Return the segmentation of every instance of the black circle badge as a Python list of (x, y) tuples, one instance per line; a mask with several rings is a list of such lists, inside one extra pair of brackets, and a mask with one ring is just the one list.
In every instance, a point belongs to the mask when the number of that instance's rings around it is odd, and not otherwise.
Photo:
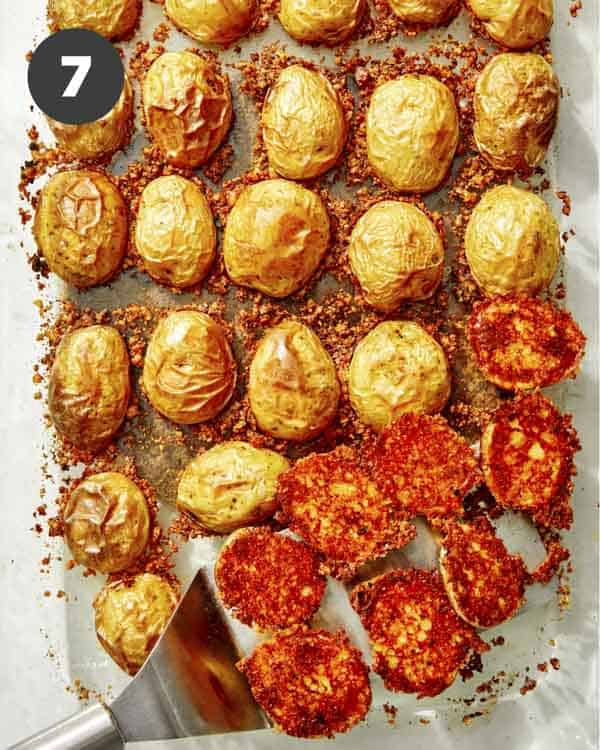
[(80, 124), (94, 121), (106, 115), (113, 107), (121, 94), (124, 83), (124, 71), (122, 61), (117, 51), (107, 39), (92, 31), (81, 29), (68, 29), (53, 34), (45, 39), (34, 51), (28, 70), (28, 83), (31, 96), (39, 108), (47, 115), (60, 122), (70, 124)]

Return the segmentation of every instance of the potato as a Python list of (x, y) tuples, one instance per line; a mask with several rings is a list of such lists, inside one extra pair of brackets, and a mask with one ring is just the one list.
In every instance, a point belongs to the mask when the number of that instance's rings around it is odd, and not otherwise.
[(450, 21), (454, 15), (456, 15), (460, 9), (460, 2), (456, 0), (388, 0), (390, 6), (395, 15), (399, 17), (403, 22), (418, 24), (424, 24), (433, 26), (442, 25)]
[(62, 171), (52, 176), (41, 191), (36, 210), (33, 231), (36, 242), (50, 269), (65, 281), (80, 289), (104, 283), (114, 276), (121, 265), (126, 249), (128, 237), (127, 209), (119, 191), (106, 175), (89, 170)]
[(367, 153), (370, 164), (384, 183), (394, 190), (412, 193), (428, 192), (438, 187), (445, 177), (450, 167), (458, 144), (459, 132), (458, 116), (453, 94), (447, 86), (431, 76), (407, 74), (378, 86), (371, 97), (366, 120)]
[(467, 5), (476, 17), (483, 22), (484, 29), (494, 40), (509, 48), (521, 50), (530, 48), (544, 39), (549, 32), (553, 22), (553, 0), (491, 0), (467, 0)]
[(179, 167), (193, 169), (206, 162), (224, 140), (232, 121), (232, 103), (228, 77), (217, 72), (214, 64), (194, 53), (186, 51), (164, 53), (154, 61), (147, 73), (143, 85), (143, 105), (147, 128), (151, 139), (159, 148), (168, 162)]
[(158, 324), (151, 338), (146, 352), (142, 380), (146, 394), (156, 410), (174, 422), (184, 424), (192, 424), (210, 420), (225, 408), (233, 393), (237, 375), (236, 364), (229, 344), (222, 327), (205, 314), (190, 309), (170, 313)]
[(147, 185), (141, 196), (135, 230), (135, 244), (149, 274), (159, 282), (182, 288), (196, 284), (206, 276), (214, 260), (216, 249), (216, 231), (210, 206), (200, 189), (191, 181), (177, 175), (158, 177)]
[(130, 394), (129, 358), (125, 344), (116, 329), (103, 325), (94, 325), (74, 330), (64, 335), (57, 349), (49, 380), (48, 406), (51, 418), (57, 431), (80, 449), (96, 452), (105, 446), (119, 429), (127, 411)]
[(469, 220), (465, 236), (465, 253), (472, 274), (480, 288), (489, 295), (523, 292), (534, 295), (549, 285), (556, 271), (560, 255), (560, 236), (558, 224), (545, 201), (533, 193), (510, 185), (503, 185), (488, 190), (474, 209)]
[(148, 542), (150, 526), (150, 516), (146, 499), (137, 485), (126, 476), (117, 472), (106, 472), (89, 476), (82, 481), (71, 494), (64, 511), (65, 538), (75, 560), (81, 565), (103, 573), (110, 573), (126, 569), (140, 556)]
[(383, 311), (391, 311), (407, 300), (421, 300), (430, 297), (438, 286), (442, 276), (444, 261), (444, 245), (435, 225), (421, 210), (412, 204), (399, 201), (383, 201), (371, 207), (357, 222), (352, 232), (349, 247), (349, 257), (352, 270), (357, 278), (369, 304)]
[(441, 410), (449, 398), (450, 390), (450, 373), (444, 350), (419, 324), (406, 321), (386, 321), (376, 326), (356, 347), (350, 366), (348, 384), (351, 404), (363, 422), (378, 432), (405, 412), (432, 414)]
[(301, 288), (312, 275), (320, 263), (328, 247), (330, 228), (328, 215), (322, 200), (318, 195), (295, 183), (280, 179), (261, 181), (245, 189), (237, 200), (229, 215), (224, 234), (223, 253), (227, 273), (235, 283), (257, 289), (268, 295), (278, 298), (285, 297)]
[(51, 27), (57, 29), (82, 28), (93, 31), (109, 39), (118, 40), (130, 35), (137, 24), (142, 4), (140, 0), (48, 0), (48, 16)]
[(165, 11), (176, 26), (195, 39), (206, 44), (228, 44), (244, 36), (248, 31), (252, 23), (256, 10), (256, 0), (165, 0)]
[(241, 527), (259, 523), (273, 514), (277, 507), (276, 494), (278, 476), (290, 466), (287, 459), (274, 451), (256, 448), (242, 441), (231, 441), (216, 445), (194, 459), (187, 466), (179, 482), (177, 504), (180, 509), (187, 511), (196, 516), (204, 527), (218, 533), (225, 534)]
[(363, 15), (366, 5), (366, 0), (281, 0), (279, 14), (279, 20), (289, 35), (301, 42), (320, 43), (332, 46), (339, 44), (352, 35), (356, 29)]
[(178, 602), (178, 597), (170, 584), (164, 579), (152, 573), (143, 573), (136, 576), (132, 583), (117, 581), (106, 585), (100, 592), (94, 602), (96, 634), (101, 645), (113, 660), (130, 675), (135, 675), (144, 663), (166, 626)]
[(317, 436), (330, 424), (336, 414), (340, 392), (340, 388), (334, 363), (316, 335), (311, 329), (294, 320), (288, 320), (268, 330), (260, 343), (251, 363), (248, 390), (250, 406), (261, 430), (277, 438), (298, 441), (307, 441)]
[(328, 79), (319, 73), (296, 64), (284, 69), (268, 93), (263, 106), (261, 122), (264, 142), (270, 165), (274, 171), (283, 177), (301, 180), (317, 176), (324, 173), (336, 163), (342, 152), (346, 140), (348, 127), (340, 98)]
[(474, 97), (474, 137), (479, 151), (494, 168), (500, 170), (530, 170), (539, 164), (544, 158), (557, 121), (560, 90), (558, 81), (551, 67), (541, 55), (530, 53), (503, 53), (492, 58), (479, 75), (476, 83)]

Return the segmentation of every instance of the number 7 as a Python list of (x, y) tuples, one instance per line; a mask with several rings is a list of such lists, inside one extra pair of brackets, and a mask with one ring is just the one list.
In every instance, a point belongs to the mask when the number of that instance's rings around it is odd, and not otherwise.
[(62, 96), (71, 98), (76, 97), (91, 67), (92, 59), (90, 55), (82, 56), (69, 56), (65, 55), (61, 57), (61, 65), (64, 67), (75, 67), (76, 69), (72, 77), (64, 91)]

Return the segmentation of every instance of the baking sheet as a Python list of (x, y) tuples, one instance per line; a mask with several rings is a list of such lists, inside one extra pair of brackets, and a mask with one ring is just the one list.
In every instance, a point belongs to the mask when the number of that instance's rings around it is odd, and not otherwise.
[[(598, 177), (594, 127), (597, 123), (598, 11), (595, 2), (588, 0), (577, 19), (571, 19), (567, 1), (557, 0), (553, 43), (555, 66), (564, 90), (559, 127), (550, 157), (549, 173), (556, 188), (569, 192), (573, 208), (570, 217), (561, 216), (558, 200), (552, 205), (564, 231), (575, 226), (577, 236), (568, 243), (566, 276), (569, 307), (588, 336), (587, 356), (579, 378), (551, 394), (565, 408), (572, 411), (583, 442), (574, 500), (576, 525), (565, 541), (572, 550), (574, 569), (571, 611), (561, 616), (552, 588), (535, 587), (528, 592), (528, 604), (513, 621), (485, 634), (486, 641), (501, 632), (507, 643), (484, 657), (485, 672), (463, 685), (460, 681), (438, 698), (418, 701), (411, 696), (396, 696), (384, 690), (378, 677), (374, 677), (374, 707), (367, 724), (336, 740), (340, 747), (362, 747), (367, 741), (383, 748), (401, 742), (406, 748), (437, 746), (537, 748), (590, 748), (597, 747), (598, 469)], [(25, 81), (25, 52), (32, 47), (32, 33), (45, 37), (41, 0), (24, 0), (16, 6), (3, 2), (0, 8), (1, 139), (0, 228), (2, 275), (1, 328), (4, 350), (0, 362), (0, 382), (4, 398), (0, 426), (1, 542), (0, 574), (4, 598), (0, 626), (4, 673), (0, 740), (7, 745), (82, 706), (74, 694), (64, 689), (76, 680), (107, 697), (118, 694), (128, 680), (96, 645), (90, 603), (101, 584), (101, 577), (83, 580), (77, 570), (69, 572), (55, 562), (40, 576), (40, 559), (48, 553), (62, 555), (60, 539), (48, 547), (31, 530), (33, 509), (39, 504), (40, 458), (47, 439), (42, 426), (43, 402), (33, 400), (32, 365), (37, 356), (33, 335), (39, 323), (33, 301), (38, 295), (20, 241), (32, 252), (32, 239), (18, 227), (16, 196), (19, 165), (26, 157), (25, 127), (40, 120), (31, 111)], [(270, 748), (296, 745), (300, 742), (265, 732), (162, 743), (137, 743), (138, 747)], [(475, 703), (469, 710), (485, 713), (468, 727), (462, 722), (467, 709), (455, 699), (472, 695), (476, 685), (502, 669), (521, 672), (512, 689), (504, 690), (495, 705)], [(331, 582), (321, 617), (327, 628), (344, 623), (357, 643), (368, 654), (365, 637), (337, 582)], [(221, 542), (214, 540), (195, 540), (179, 555), (178, 570), (184, 582), (199, 563), (210, 566)], [(238, 156), (236, 174), (250, 165), (252, 115), (239, 106), (232, 142)], [(162, 19), (162, 7), (146, 0), (141, 35), (147, 38)], [(242, 58), (282, 33), (275, 21), (266, 33), (243, 43)], [(519, 695), (525, 663), (531, 666), (537, 689), (523, 697)], [(288, 40), (290, 52), (317, 59), (331, 57), (321, 49), (300, 48)], [(240, 648), (250, 649), (256, 637), (247, 627), (235, 626)], [(144, 302), (167, 304), (166, 291), (145, 287)], [(430, 563), (432, 549), (413, 544), (406, 553), (418, 555), (417, 564)], [(556, 655), (561, 661), (560, 671), (536, 672), (535, 665)], [(175, 49), (194, 45), (189, 39), (173, 32), (166, 46)], [(383, 702), (399, 707), (394, 728), (388, 727)], [(447, 30), (458, 38), (465, 29), (465, 12)], [(94, 300), (98, 306), (110, 306), (114, 286)], [(423, 48), (431, 39), (431, 34), (406, 43), (410, 49)], [(49, 294), (59, 294), (62, 286), (53, 280)], [(531, 529), (521, 528), (521, 539), (532, 540)], [(133, 152), (145, 142), (138, 130)], [(57, 590), (67, 591), (68, 598), (56, 600)], [(123, 169), (124, 159), (119, 158), (114, 169)]]

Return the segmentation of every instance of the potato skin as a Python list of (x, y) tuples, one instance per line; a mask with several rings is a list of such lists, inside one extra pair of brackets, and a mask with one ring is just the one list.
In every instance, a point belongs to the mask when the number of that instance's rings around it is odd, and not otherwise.
[(442, 347), (418, 324), (406, 321), (386, 321), (378, 325), (360, 341), (356, 348), (350, 365), (348, 383), (351, 404), (363, 422), (379, 432), (400, 415), (410, 411), (419, 414), (433, 414), (443, 408), (450, 394), (450, 378), (448, 364)]
[(134, 29), (137, 23), (141, 8), (141, 0), (48, 0), (48, 15), (51, 27), (56, 29), (83, 28), (93, 31), (111, 40), (118, 40), (127, 37)]
[(231, 441), (216, 445), (190, 462), (184, 471), (179, 483), (177, 499), (178, 507), (193, 514), (205, 528), (224, 534), (245, 526), (259, 523), (273, 514), (277, 507), (276, 493), (278, 476), (290, 467), (287, 459), (274, 451), (256, 448), (242, 441)]
[(122, 670), (134, 676), (141, 667), (165, 628), (178, 602), (178, 597), (169, 583), (155, 574), (144, 573), (136, 576), (132, 585), (119, 581), (106, 585), (100, 592), (94, 602), (96, 634), (101, 645)]
[(407, 74), (378, 86), (371, 97), (366, 120), (367, 153), (370, 164), (384, 183), (394, 190), (412, 193), (428, 192), (438, 187), (448, 172), (458, 144), (459, 132), (458, 116), (453, 94), (447, 86), (431, 76)]
[(241, 193), (229, 215), (224, 233), (223, 252), (227, 273), (235, 283), (254, 288), (276, 298), (287, 297), (305, 284), (321, 262), (329, 244), (330, 226), (329, 218), (323, 202), (317, 194), (295, 183), (280, 179), (274, 179), (260, 182), (248, 187)]
[(110, 573), (126, 569), (140, 556), (148, 542), (150, 526), (150, 516), (146, 499), (138, 486), (126, 476), (117, 472), (104, 472), (86, 477), (71, 494), (64, 511), (65, 537), (74, 559), (80, 564), (103, 573)]
[(127, 209), (119, 191), (106, 175), (89, 170), (73, 170), (58, 173), (52, 176), (41, 191), (36, 211), (33, 228), (34, 238), (50, 269), (65, 281), (78, 288), (85, 288), (101, 284), (113, 277), (121, 265), (125, 253), (128, 237)]
[(227, 405), (234, 391), (237, 375), (236, 363), (222, 327), (207, 315), (193, 310), (183, 310), (170, 313), (157, 325), (146, 350), (142, 380), (145, 391), (154, 408), (171, 421), (182, 424), (194, 424), (212, 419)]
[(467, 5), (476, 17), (481, 20), (486, 31), (495, 41), (511, 49), (522, 50), (530, 48), (544, 39), (549, 32), (553, 23), (553, 0), (501, 0), (467, 0)]
[(342, 152), (347, 136), (348, 126), (339, 96), (327, 78), (296, 63), (284, 69), (266, 96), (261, 117), (263, 137), (270, 165), (279, 175), (290, 179), (303, 180), (323, 174), (336, 163)]
[(193, 38), (203, 43), (210, 44), (228, 44), (244, 36), (248, 31), (253, 21), (257, 5), (256, 0), (165, 0), (165, 12), (177, 27)]
[(152, 141), (159, 147), (167, 161), (176, 166), (193, 169), (206, 162), (224, 140), (232, 121), (232, 103), (228, 76), (217, 73), (213, 64), (190, 51), (164, 52), (151, 66), (146, 75), (143, 86), (143, 105), (146, 123)]
[(488, 190), (472, 212), (465, 234), (465, 254), (472, 274), (480, 288), (488, 295), (507, 294), (514, 292), (523, 292), (534, 295), (549, 285), (556, 271), (560, 255), (560, 234), (558, 225), (549, 207), (543, 199), (529, 191), (509, 185), (503, 185)]
[(261, 430), (275, 437), (300, 442), (310, 440), (322, 432), (332, 421), (337, 410), (340, 392), (340, 387), (334, 363), (316, 335), (311, 329), (294, 320), (287, 320), (266, 332), (251, 362), (248, 391), (251, 408)]
[(129, 79), (125, 77), (122, 93), (114, 107), (103, 117), (93, 122), (77, 125), (61, 123), (49, 117), (46, 118), (49, 126), (56, 139), (58, 146), (80, 159), (89, 160), (108, 157), (112, 155), (124, 145), (129, 133), (133, 117), (133, 94)]
[(360, 22), (366, 7), (366, 0), (282, 0), (280, 4), (279, 19), (282, 25), (289, 35), (301, 42), (318, 43), (334, 46), (340, 43), (352, 35)]
[(204, 195), (193, 182), (178, 175), (167, 175), (155, 179), (146, 186), (141, 197), (135, 229), (135, 244), (147, 271), (157, 281), (177, 287), (184, 288), (200, 282), (207, 274), (213, 262), (216, 251), (216, 231), (210, 207)]
[(530, 53), (502, 53), (491, 59), (479, 75), (476, 83), (474, 97), (474, 136), (479, 151), (496, 170), (527, 171), (538, 165), (544, 158), (557, 121), (559, 104), (559, 83), (551, 67), (541, 55)]
[(131, 389), (127, 349), (118, 331), (110, 326), (95, 325), (74, 330), (64, 335), (57, 349), (49, 380), (48, 406), (53, 423), (59, 433), (80, 449), (96, 452), (105, 446), (119, 429), (127, 411)]
[(348, 252), (352, 271), (357, 278), (368, 302), (376, 308), (385, 311), (392, 311), (406, 300), (421, 300), (431, 297), (441, 280), (444, 262), (444, 245), (436, 227), (423, 211), (411, 204), (400, 201), (383, 201), (371, 207), (357, 222), (352, 232)]
[(388, 0), (390, 6), (393, 12), (402, 20), (407, 23), (424, 24), (433, 26), (446, 24), (453, 16), (457, 14), (460, 8), (460, 3), (455, 0)]

